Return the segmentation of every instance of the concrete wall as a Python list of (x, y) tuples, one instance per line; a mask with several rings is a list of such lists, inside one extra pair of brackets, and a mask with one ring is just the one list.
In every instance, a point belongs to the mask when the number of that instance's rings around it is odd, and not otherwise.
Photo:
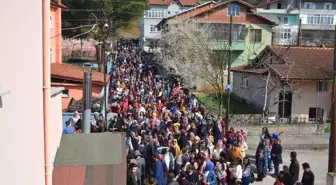
[(43, 114), (42, 89), (43, 86), (42, 81), (42, 1), (34, 1), (18, 0), (16, 1), (6, 1), (0, 8), (0, 23), (2, 27), (0, 38), (3, 44), (0, 45), (0, 54), (1, 58), (0, 63), (0, 88), (10, 90), (11, 93), (2, 97), (2, 106), (0, 109), (1, 126), (0, 143), (1, 148), (0, 157), (0, 173), (2, 178), (0, 178), (0, 184), (5, 185), (45, 185), (44, 160)]
[(263, 127), (267, 127), (270, 133), (278, 132), (282, 131), (284, 132), (283, 136), (290, 136), (309, 135), (322, 135), (324, 132), (324, 128), (326, 128), (328, 124), (264, 124), (256, 125), (252, 124), (250, 125), (244, 124), (238, 125), (240, 124), (236, 124), (232, 126), (237, 130), (244, 130), (247, 134), (249, 136), (259, 136)]

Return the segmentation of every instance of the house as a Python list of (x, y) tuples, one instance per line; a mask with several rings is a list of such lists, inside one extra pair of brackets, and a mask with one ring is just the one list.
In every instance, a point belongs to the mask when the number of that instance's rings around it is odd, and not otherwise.
[(140, 36), (141, 46), (145, 51), (149, 51), (149, 49), (154, 47), (156, 45), (156, 41), (158, 34), (158, 30), (156, 26), (162, 19), (167, 17), (172, 16), (197, 5), (197, 4), (196, 0), (149, 0), (149, 9), (144, 12), (144, 16), (141, 18), (140, 23)]
[[(83, 95), (83, 90), (84, 68), (79, 66), (63, 63), (51, 63), (51, 83), (53, 87), (63, 87), (66, 89), (62, 93), (62, 110), (64, 111), (68, 109), (69, 104), (72, 99), (77, 100), (82, 99)], [(96, 71), (92, 71), (92, 97), (97, 98), (102, 97), (104, 90), (105, 85), (108, 84), (110, 76)]]
[[(256, 12), (253, 6), (241, 0), (229, 0), (217, 4), (212, 2), (199, 6), (177, 15), (163, 19), (157, 26), (164, 28), (166, 24), (173, 24), (176, 22), (188, 19), (194, 19), (203, 24), (208, 24), (219, 29), (214, 29), (214, 37), (209, 38), (209, 42), (211, 42), (215, 50), (222, 51), (229, 51), (228, 45), (230, 21), (230, 15), (233, 15), (233, 23), (232, 38), (233, 40), (231, 49), (232, 51), (232, 67), (246, 64), (268, 45), (271, 45), (272, 37), (272, 27), (276, 25), (276, 23)], [(198, 82), (197, 88), (199, 89), (208, 88), (203, 82)], [(225, 74), (227, 76), (227, 69)]]
[[(53, 166), (51, 162), (54, 160), (62, 133), (61, 93), (64, 88), (59, 88), (44, 86), (44, 71), (47, 71), (43, 63), (43, 33), (43, 20), (49, 22), (49, 16), (43, 18), (42, 9), (42, 1), (33, 1), (20, 0), (6, 2), (6, 6), (0, 6), (0, 23), (6, 27), (1, 33), (0, 38), (5, 43), (14, 43), (0, 46), (0, 52), (3, 67), (0, 68), (0, 114), (2, 127), (5, 131), (0, 135), (0, 146), (3, 148), (0, 154), (1, 162), (0, 170), (2, 176), (5, 177), (0, 179), (0, 184), (45, 185), (46, 179), (50, 176), (45, 169), (51, 169)], [(48, 5), (51, 9), (58, 7), (65, 7), (59, 2), (51, 2), (51, 4), (46, 4), (48, 10)], [(44, 101), (44, 92), (47, 92), (46, 101)], [(15, 10), (15, 16), (8, 17), (13, 14), (13, 10)], [(46, 117), (47, 109), (50, 114)], [(49, 24), (44, 25), (47, 29)], [(48, 36), (44, 38), (49, 41)], [(46, 153), (50, 154), (48, 159)], [(52, 161), (46, 164), (45, 161)], [(45, 143), (50, 144), (45, 147)], [(50, 11), (44, 11), (48, 14)]]
[(232, 69), (233, 73), (233, 87), (235, 95), (245, 101), (251, 103), (264, 110), (265, 113), (275, 114), (282, 118), (289, 118), (294, 122), (302, 122), (311, 121), (317, 119), (325, 119), (330, 118), (331, 98), (331, 94), (332, 86), (331, 81), (333, 72), (332, 71), (334, 50), (330, 48), (295, 47), (273, 46), (267, 46), (249, 65), (240, 66)]
[[(84, 70), (84, 68), (79, 66), (75, 66), (68, 64), (62, 62), (62, 24), (61, 19), (62, 9), (67, 7), (61, 4), (60, 0), (51, 0), (50, 23), (50, 41), (51, 45), (50, 50), (51, 76), (52, 87), (64, 87), (62, 94), (62, 109), (63, 111), (67, 110), (69, 103), (72, 99), (77, 100), (83, 99), (82, 98), (83, 93), (82, 89)], [(92, 73), (93, 77), (92, 86), (92, 97), (101, 97), (103, 94), (104, 84), (107, 84), (109, 80), (109, 76), (99, 72), (93, 71)]]
[(62, 63), (62, 33), (61, 35), (62, 29), (62, 19), (61, 21), (62, 9), (66, 8), (67, 7), (61, 4), (61, 0), (51, 0), (50, 19), (50, 40), (51, 44), (50, 49), (50, 62), (53, 63)]
[(308, 46), (318, 46), (322, 45), (329, 46), (333, 46), (334, 40), (334, 35), (336, 20), (336, 2), (333, 0), (302, 0), (301, 3), (300, 18), (302, 21), (302, 44)]
[(273, 40), (275, 45), (294, 45), (298, 42), (297, 39), (299, 30), (300, 20), (301, 19), (301, 38), (300, 44), (307, 46), (318, 46), (322, 45), (333, 46), (333, 31), (335, 30), (336, 16), (336, 2), (332, 0), (293, 0), (289, 1), (285, 0), (265, 0), (265, 2), (256, 5), (258, 12), (274, 20), (277, 19), (280, 21), (280, 25), (274, 28), (274, 35)]
[(260, 3), (255, 6), (257, 11), (257, 12), (275, 21), (279, 22), (278, 26), (273, 27), (273, 45), (293, 45), (297, 44), (298, 37), (299, 21), (300, 12), (299, 7), (300, 4), (294, 0), (290, 2), (286, 0), (267, 0), (264, 2)]

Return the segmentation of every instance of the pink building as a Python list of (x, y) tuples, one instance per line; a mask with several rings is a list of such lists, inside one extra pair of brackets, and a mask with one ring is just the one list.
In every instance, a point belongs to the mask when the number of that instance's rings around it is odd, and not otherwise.
[[(43, 88), (43, 36), (42, 1), (33, 1), (19, 0), (17, 1), (7, 1), (4, 6), (0, 6), (0, 23), (6, 27), (1, 33), (0, 38), (3, 43), (0, 47), (1, 64), (0, 71), (0, 115), (2, 127), (5, 131), (0, 136), (0, 145), (2, 149), (0, 153), (1, 164), (0, 169), (1, 176), (6, 178), (0, 178), (0, 184), (27, 185), (45, 185), (45, 146), (44, 128)], [(50, 156), (49, 161), (53, 161), (59, 144), (62, 132), (61, 92), (64, 88), (51, 88), (51, 96), (49, 100), (49, 111), (53, 113), (48, 115), (49, 127), (51, 131), (48, 139)], [(51, 2), (51, 8), (63, 7), (59, 2)], [(13, 14), (13, 10), (16, 16), (8, 16)], [(48, 167), (53, 168), (51, 163)]]

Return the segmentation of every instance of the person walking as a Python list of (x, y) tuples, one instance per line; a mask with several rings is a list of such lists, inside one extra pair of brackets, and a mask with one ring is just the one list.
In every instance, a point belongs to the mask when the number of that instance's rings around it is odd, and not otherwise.
[(282, 165), (282, 151), (281, 140), (279, 139), (277, 139), (275, 144), (273, 146), (271, 152), (272, 159), (274, 166), (275, 171), (274, 175), (277, 176), (281, 175), (280, 174), (280, 170), (279, 167), (281, 163)]
[(248, 157), (245, 157), (243, 160), (243, 168), (242, 181), (242, 185), (249, 185), (251, 182), (251, 166), (250, 161)]
[(297, 153), (294, 151), (293, 150), (290, 154), (291, 162), (289, 168), (289, 172), (293, 177), (293, 183), (294, 185), (297, 181), (298, 183), (300, 168), (299, 161), (297, 159)]
[(302, 166), (304, 171), (301, 182), (302, 184), (303, 185), (314, 185), (315, 178), (314, 174), (311, 170), (310, 165), (307, 163), (303, 163)]
[(131, 163), (129, 167), (129, 171), (127, 175), (127, 185), (137, 185), (137, 179), (136, 175), (137, 169), (137, 165), (132, 163)]

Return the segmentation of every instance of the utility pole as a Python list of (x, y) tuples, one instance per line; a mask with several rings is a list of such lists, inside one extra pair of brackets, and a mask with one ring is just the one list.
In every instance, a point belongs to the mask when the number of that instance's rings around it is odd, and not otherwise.
[(105, 44), (105, 40), (104, 38), (102, 48), (102, 52), (101, 56), (102, 54), (103, 67), (104, 71), (103, 69), (104, 77), (104, 103), (105, 101), (104, 106), (104, 122), (102, 130), (103, 133), (106, 129), (107, 131), (107, 106), (108, 108), (107, 93), (108, 89), (107, 82), (107, 64), (105, 51), (105, 47), (106, 43)]
[(83, 133), (90, 133), (91, 131), (91, 105), (92, 87), (92, 79), (91, 66), (84, 66), (84, 72), (83, 91), (83, 126), (82, 124)]
[(329, 143), (329, 153), (328, 168), (328, 172), (336, 172), (336, 30), (335, 28), (334, 35), (334, 51), (333, 70), (332, 89), (332, 94), (331, 121), (331, 125)]
[[(231, 84), (231, 72), (232, 54), (232, 37), (233, 21), (233, 17), (234, 16), (230, 15), (230, 20), (229, 37), (229, 55), (228, 70), (227, 83), (227, 87), (225, 88), (230, 88)], [(225, 89), (227, 90), (227, 94), (226, 117), (225, 129), (226, 135), (227, 135), (229, 127), (230, 117), (229, 118), (230, 106), (230, 89)]]

